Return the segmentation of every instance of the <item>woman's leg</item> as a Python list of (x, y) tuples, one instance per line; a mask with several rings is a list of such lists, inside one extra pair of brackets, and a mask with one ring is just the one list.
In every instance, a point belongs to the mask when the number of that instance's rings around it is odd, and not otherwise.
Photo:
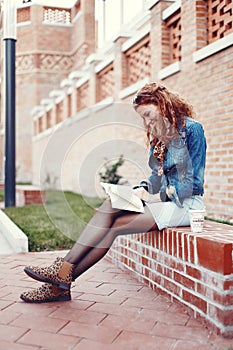
[(157, 228), (149, 209), (145, 206), (145, 213), (141, 214), (137, 214), (125, 211), (118, 211), (111, 208), (111, 204), (106, 201), (89, 223), (78, 241), (67, 255), (65, 260), (58, 257), (54, 263), (48, 267), (39, 267), (35, 266), (25, 267), (24, 271), (31, 277), (39, 281), (46, 282), (43, 286), (30, 293), (27, 292), (22, 294), (21, 297), (24, 301), (30, 302), (34, 302), (70, 300), (70, 288), (71, 282), (101, 259), (108, 251), (117, 235), (139, 232), (146, 232)]
[(98, 244), (90, 250), (88, 252), (79, 262), (74, 268), (73, 273), (73, 280), (79, 276), (96, 263), (103, 258), (108, 251), (116, 237), (119, 235), (134, 233), (148, 232), (148, 231), (157, 229), (157, 226), (148, 208), (145, 206), (145, 213), (141, 214), (125, 212), (125, 215), (117, 217), (114, 222), (112, 226)]
[(127, 213), (126, 211), (116, 210), (118, 209), (113, 209), (111, 205), (111, 201), (108, 199), (100, 206), (95, 214), (88, 223), (80, 236), (77, 241), (71, 249), (64, 258), (64, 260), (72, 264), (78, 264), (87, 253), (99, 244), (99, 243), (106, 235), (109, 230), (112, 226), (116, 218)]

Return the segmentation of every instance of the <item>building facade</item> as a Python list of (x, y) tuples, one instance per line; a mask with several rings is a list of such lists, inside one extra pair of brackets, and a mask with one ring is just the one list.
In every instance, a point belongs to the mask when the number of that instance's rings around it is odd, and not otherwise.
[[(94, 0), (80, 3), (78, 0), (73, 8), (52, 7), (40, 5), (37, 1), (24, 1), (17, 9), (17, 32), (16, 55), (16, 166), (17, 182), (32, 182), (32, 175), (33, 153), (32, 148), (33, 126), (33, 120), (31, 112), (36, 105), (45, 103), (51, 90), (55, 87), (60, 87), (61, 81), (66, 78), (69, 73), (84, 64), (85, 60), (95, 49), (95, 29), (94, 6)], [(3, 178), (4, 122), (4, 103), (2, 103), (2, 110), (0, 123), (1, 151), (1, 164), (0, 177)], [(3, 69), (4, 64), (2, 54), (2, 61), (1, 66)], [(5, 94), (2, 86), (2, 97)], [(4, 53), (4, 47), (2, 47), (2, 53)]]
[[(178, 92), (192, 103), (196, 111), (196, 117), (204, 126), (208, 146), (205, 185), (205, 203), (208, 216), (229, 220), (232, 219), (233, 195), (233, 143), (232, 139), (233, 123), (233, 89), (233, 4), (231, 0), (186, 0), (166, 1), (160, 0), (146, 1), (145, 11), (138, 16), (109, 43), (100, 50), (96, 49), (96, 34), (94, 22), (94, 0), (79, 1), (69, 11), (70, 17), (69, 25), (49, 25), (45, 23), (45, 12), (49, 18), (50, 8), (28, 4), (20, 11), (30, 12), (30, 24), (20, 24), (17, 54), (17, 111), (19, 118), (18, 152), (19, 178), (32, 178), (33, 183), (71, 190), (91, 196), (99, 195), (98, 174), (106, 159), (116, 159), (121, 153), (125, 158), (125, 162), (121, 170), (124, 177), (133, 185), (149, 174), (146, 160), (147, 153), (142, 126), (131, 106), (131, 100), (136, 91), (147, 81), (157, 81)], [(27, 149), (20, 148), (20, 140), (24, 146), (27, 139)]]

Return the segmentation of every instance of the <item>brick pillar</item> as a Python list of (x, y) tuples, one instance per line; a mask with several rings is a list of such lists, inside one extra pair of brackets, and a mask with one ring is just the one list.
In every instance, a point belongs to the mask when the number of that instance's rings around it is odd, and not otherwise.
[(74, 116), (77, 112), (77, 94), (76, 85), (77, 81), (76, 79), (72, 79), (72, 86), (71, 103), (71, 115)]
[(72, 109), (71, 102), (73, 88), (72, 87), (73, 83), (70, 79), (66, 79), (61, 82), (61, 88), (62, 88), (64, 92), (63, 107), (63, 118), (65, 119), (71, 117), (72, 113)]
[(76, 82), (74, 79), (73, 84), (73, 86), (71, 96), (71, 114), (72, 116), (76, 114), (77, 112), (77, 95), (76, 86)]
[(182, 37), (181, 41), (182, 51), (182, 69), (185, 69), (186, 64), (186, 62), (189, 67), (189, 62), (194, 60), (192, 58), (193, 53), (196, 51), (196, 0), (182, 0), (182, 13), (181, 17)]
[(69, 75), (69, 77), (68, 77), (71, 82), (72, 86), (71, 105), (72, 116), (73, 116), (77, 113), (78, 109), (78, 97), (77, 88), (77, 84), (80, 79), (82, 79), (88, 75), (82, 71), (78, 71), (78, 70), (76, 71), (72, 71)]
[(115, 49), (114, 51), (115, 57), (113, 65), (114, 65), (114, 96), (114, 100), (118, 100), (119, 99), (118, 95), (121, 90), (126, 86), (125, 81), (126, 78), (127, 80), (126, 63), (126, 58), (124, 54), (121, 49), (122, 48), (122, 44), (127, 40), (127, 36), (119, 36), (115, 41)]
[[(204, 72), (196, 74), (196, 70), (202, 66), (197, 64), (193, 60), (193, 53), (197, 51), (201, 47), (207, 43), (206, 12), (206, 1), (198, 0), (182, 0), (181, 5), (181, 41), (182, 69), (181, 67), (182, 74), (179, 78), (179, 92), (194, 105), (197, 115), (199, 115), (199, 108), (201, 109), (200, 103), (197, 103), (197, 95), (200, 99), (204, 91), (200, 92), (200, 85)], [(200, 114), (199, 118), (200, 122), (202, 117)], [(206, 89), (211, 89), (209, 85)]]
[(165, 23), (162, 20), (162, 11), (172, 4), (172, 2), (164, 1), (161, 0), (150, 8), (151, 12), (151, 30), (150, 34), (151, 38), (151, 50), (152, 54), (151, 67), (151, 80), (157, 80), (159, 70), (163, 68), (166, 63), (166, 59), (169, 51), (168, 42), (167, 32)]
[(200, 49), (208, 44), (208, 40), (207, 29), (208, 25), (207, 14), (207, 5), (208, 5), (206, 0), (200, 0), (196, 2), (196, 50)]
[(51, 109), (51, 127), (53, 127), (56, 123), (56, 105), (54, 101), (53, 106)]
[(96, 79), (95, 66), (95, 62), (91, 62), (93, 63), (90, 63), (89, 70), (90, 75), (89, 84), (89, 101), (90, 105), (92, 105), (96, 103)]
[(85, 33), (85, 41), (88, 45), (91, 50), (91, 52), (95, 51), (95, 24), (94, 26), (95, 20), (95, 0), (81, 0), (81, 9), (83, 13), (84, 17)]

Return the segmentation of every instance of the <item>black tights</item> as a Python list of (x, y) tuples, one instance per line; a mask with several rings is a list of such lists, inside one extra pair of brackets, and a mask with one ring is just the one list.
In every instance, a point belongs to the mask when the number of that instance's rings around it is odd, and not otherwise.
[(117, 236), (126, 234), (135, 233), (146, 232), (157, 229), (157, 226), (147, 206), (144, 213), (135, 213), (127, 211), (116, 210), (111, 207), (111, 203), (108, 198), (101, 206), (86, 226), (78, 240), (65, 257), (65, 260), (75, 265), (73, 273), (73, 280), (75, 279), (103, 258), (110, 248), (113, 242)]

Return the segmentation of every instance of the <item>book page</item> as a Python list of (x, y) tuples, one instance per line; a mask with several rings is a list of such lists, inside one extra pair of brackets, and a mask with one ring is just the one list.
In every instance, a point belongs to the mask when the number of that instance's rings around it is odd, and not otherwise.
[(112, 207), (117, 209), (128, 210), (138, 212), (144, 212), (144, 209), (143, 204), (140, 198), (136, 196), (133, 192), (133, 190), (130, 186), (113, 184), (105, 183), (101, 182), (102, 187), (103, 187), (110, 198), (111, 199)]

